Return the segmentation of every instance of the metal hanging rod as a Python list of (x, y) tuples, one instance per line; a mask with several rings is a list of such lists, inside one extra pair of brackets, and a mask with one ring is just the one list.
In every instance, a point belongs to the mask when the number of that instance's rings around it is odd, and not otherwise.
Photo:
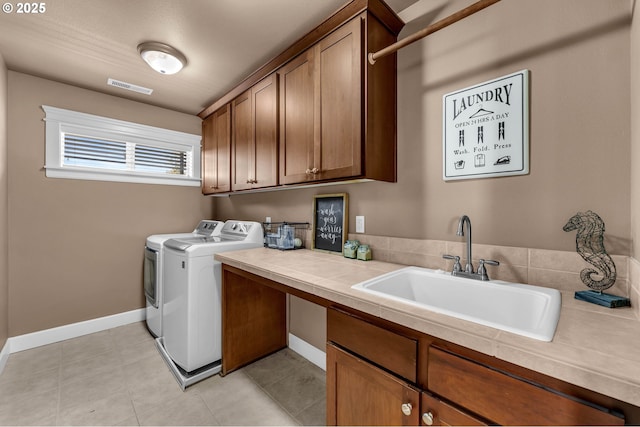
[(373, 65), (377, 59), (378, 59), (393, 53), (402, 48), (437, 31), (461, 20), (491, 5), (500, 1), (501, 0), (480, 0), (473, 4), (415, 33), (393, 44), (374, 53), (368, 53), (368, 62)]

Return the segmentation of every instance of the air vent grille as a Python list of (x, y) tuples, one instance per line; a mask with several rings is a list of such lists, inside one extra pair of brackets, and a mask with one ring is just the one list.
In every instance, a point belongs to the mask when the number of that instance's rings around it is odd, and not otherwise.
[(136, 92), (144, 94), (149, 95), (153, 92), (153, 89), (148, 88), (136, 85), (121, 81), (109, 78), (107, 84), (110, 86), (118, 87), (119, 88)]

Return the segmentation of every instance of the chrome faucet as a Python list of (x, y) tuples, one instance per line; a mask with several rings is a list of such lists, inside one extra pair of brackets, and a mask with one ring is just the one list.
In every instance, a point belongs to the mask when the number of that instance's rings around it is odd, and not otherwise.
[(465, 236), (464, 230), (464, 226), (466, 222), (467, 235), (466, 233), (467, 256), (465, 269), (463, 271), (461, 265), (459, 256), (447, 255), (443, 255), (443, 258), (454, 260), (454, 264), (451, 275), (486, 281), (490, 280), (486, 271), (485, 264), (495, 266), (499, 265), (499, 261), (480, 259), (478, 271), (474, 273), (474, 268), (472, 262), (472, 246), (471, 223), (470, 218), (466, 215), (462, 215), (459, 220), (456, 235), (461, 236)]
[(462, 215), (459, 220), (458, 225), (456, 236), (465, 236), (464, 231), (464, 225), (466, 221), (467, 227), (466, 243), (467, 247), (467, 261), (464, 272), (469, 273), (474, 273), (474, 270), (472, 262), (472, 240), (471, 221), (467, 215)]

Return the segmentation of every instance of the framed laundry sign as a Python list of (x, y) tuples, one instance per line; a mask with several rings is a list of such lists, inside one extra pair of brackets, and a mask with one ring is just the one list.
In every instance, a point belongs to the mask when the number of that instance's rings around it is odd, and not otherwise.
[(443, 180), (455, 180), (529, 174), (529, 70), (523, 70), (518, 72), (450, 93), (443, 95)]
[(348, 218), (348, 193), (335, 194), (319, 195), (314, 197), (313, 210), (313, 249), (322, 251), (342, 253), (347, 234)]

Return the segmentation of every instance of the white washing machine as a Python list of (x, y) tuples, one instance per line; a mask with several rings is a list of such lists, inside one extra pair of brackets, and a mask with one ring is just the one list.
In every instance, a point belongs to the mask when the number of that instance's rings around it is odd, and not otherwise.
[(263, 247), (263, 231), (261, 223), (230, 220), (223, 225), (219, 236), (178, 238), (166, 240), (164, 244), (163, 271), (164, 278), (163, 337), (156, 339), (158, 348), (183, 389), (192, 384), (221, 371), (222, 344), (221, 329), (221, 262), (214, 260), (214, 254), (222, 252)]
[(148, 330), (156, 337), (160, 337), (163, 335), (162, 319), (163, 295), (163, 279), (162, 272), (163, 258), (162, 260), (164, 242), (173, 238), (185, 238), (199, 236), (215, 236), (219, 235), (225, 222), (209, 220), (202, 220), (192, 232), (188, 233), (159, 234), (150, 236), (146, 239), (144, 263), (144, 270), (143, 279), (146, 304), (146, 322)]

